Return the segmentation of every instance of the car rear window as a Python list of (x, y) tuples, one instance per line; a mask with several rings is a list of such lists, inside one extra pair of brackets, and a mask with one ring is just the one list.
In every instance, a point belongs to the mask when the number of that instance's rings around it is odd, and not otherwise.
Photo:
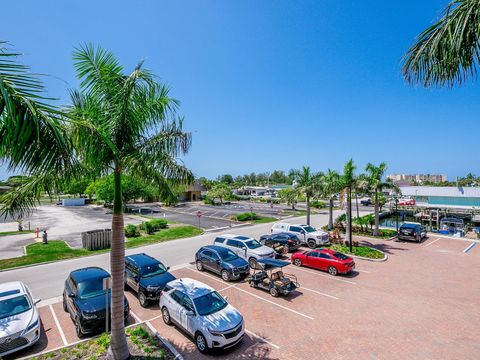
[(346, 255), (339, 252), (336, 252), (332, 255), (335, 257), (339, 259), (344, 260), (348, 259), (348, 255), (347, 257)]
[(215, 238), (214, 242), (220, 243), (224, 243), (225, 239), (225, 238), (218, 237), (216, 238)]

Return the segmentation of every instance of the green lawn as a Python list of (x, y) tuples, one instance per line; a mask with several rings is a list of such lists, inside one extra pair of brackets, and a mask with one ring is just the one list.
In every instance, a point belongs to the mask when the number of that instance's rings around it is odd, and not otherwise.
[(32, 229), (31, 231), (27, 230), (22, 230), (24, 231), (12, 231), (0, 232), (0, 236), (16, 235), (30, 233), (34, 233), (34, 231)]
[(278, 219), (277, 218), (269, 217), (259, 217), (252, 222), (255, 223), (266, 223), (278, 221)]
[(243, 213), (242, 213), (232, 216), (232, 220), (243, 222), (262, 223), (266, 223), (273, 222), (278, 220), (277, 218), (262, 216), (255, 213), (247, 212)]
[(284, 215), (302, 216), (304, 216), (306, 215), (306, 211), (302, 210), (283, 210), (280, 212)]
[[(27, 255), (14, 258), (0, 260), (0, 270), (10, 269), (11, 268), (36, 264), (52, 261), (64, 260), (74, 258), (105, 253), (110, 249), (91, 251), (84, 249), (72, 249), (63, 240), (51, 240), (48, 244), (38, 243), (34, 243), (26, 246)], [(191, 225), (183, 225), (161, 230), (151, 235), (142, 236), (137, 238), (128, 238), (125, 247), (130, 248), (167, 241), (199, 235), (204, 231)]]
[(330, 248), (345, 254), (350, 255), (354, 255), (368, 258), (377, 259), (382, 259), (384, 256), (384, 254), (375, 249), (369, 247), (363, 246), (361, 246), (353, 247), (352, 252), (349, 251), (349, 247), (348, 246), (336, 244), (331, 244)]

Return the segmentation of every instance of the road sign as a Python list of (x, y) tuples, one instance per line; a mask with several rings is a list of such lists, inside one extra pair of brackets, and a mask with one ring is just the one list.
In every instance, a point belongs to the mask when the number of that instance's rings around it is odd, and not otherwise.
[(109, 330), (109, 304), (108, 299), (109, 291), (108, 291), (111, 287), (111, 278), (109, 277), (107, 277), (102, 279), (102, 287), (104, 291), (105, 289), (105, 303), (106, 307), (105, 326), (105, 331), (108, 332)]
[(197, 217), (199, 217), (199, 218), (203, 215), (201, 211), (197, 211)]

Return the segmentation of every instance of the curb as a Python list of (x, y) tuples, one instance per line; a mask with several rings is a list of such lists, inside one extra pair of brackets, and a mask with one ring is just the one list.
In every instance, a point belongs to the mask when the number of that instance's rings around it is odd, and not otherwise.
[(149, 321), (144, 322), (147, 326), (155, 335), (164, 345), (164, 346), (168, 348), (170, 352), (174, 355), (174, 359), (183, 360), (183, 357), (170, 342), (160, 335), (157, 330), (153, 327)]
[[(388, 255), (384, 252), (378, 249), (370, 247), (367, 248), (369, 248), (377, 251), (383, 254), (385, 258), (381, 259), (367, 258), (365, 257), (349, 254), (346, 255), (359, 259), (374, 262), (386, 262), (384, 261), (388, 260)], [(367, 247), (366, 245), (365, 247)]]

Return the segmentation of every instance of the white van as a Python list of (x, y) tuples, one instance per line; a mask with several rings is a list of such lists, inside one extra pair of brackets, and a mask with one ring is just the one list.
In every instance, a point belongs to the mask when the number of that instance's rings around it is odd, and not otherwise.
[(328, 233), (318, 230), (311, 226), (303, 224), (276, 223), (275, 223), (272, 227), (271, 232), (274, 233), (279, 233), (286, 232), (294, 234), (299, 238), (302, 243), (307, 245), (311, 248), (316, 248), (317, 246), (328, 245), (330, 244)]
[(275, 252), (272, 248), (262, 245), (260, 242), (253, 238), (245, 236), (228, 234), (224, 234), (216, 237), (214, 241), (214, 245), (220, 246), (229, 249), (235, 253), (240, 257), (248, 261), (250, 267), (254, 268), (258, 259), (265, 258), (275, 258)]

